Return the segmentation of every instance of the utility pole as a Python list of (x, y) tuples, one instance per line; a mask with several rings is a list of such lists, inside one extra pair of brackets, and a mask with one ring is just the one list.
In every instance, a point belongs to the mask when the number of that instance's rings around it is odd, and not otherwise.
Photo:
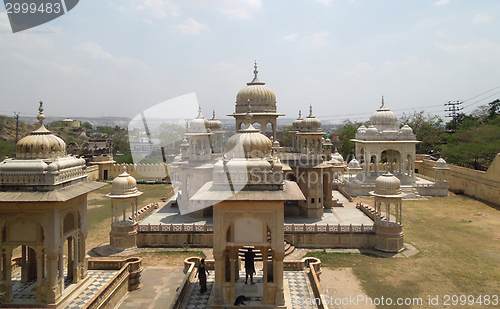
[(18, 141), (18, 130), (19, 120), (19, 116), (20, 112), (14, 112), (16, 121), (16, 145)]
[(459, 105), (463, 104), (463, 101), (448, 101), (448, 102), (443, 105), (448, 107), (445, 110), (445, 112), (449, 112), (449, 114), (445, 116), (448, 117), (452, 118), (452, 119), (454, 126), (454, 130), (455, 130), (457, 125), (456, 120), (457, 115), (458, 117), (458, 112), (464, 109)]

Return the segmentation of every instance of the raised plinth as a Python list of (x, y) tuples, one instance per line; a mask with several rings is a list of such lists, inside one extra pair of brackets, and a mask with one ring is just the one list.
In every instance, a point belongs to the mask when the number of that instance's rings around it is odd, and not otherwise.
[(402, 231), (402, 226), (391, 222), (387, 225), (383, 222), (377, 222), (374, 224), (375, 238), (375, 248), (382, 251), (387, 252), (398, 252), (404, 249), (404, 234)]
[(110, 246), (114, 249), (124, 250), (130, 248), (136, 247), (137, 223), (127, 225), (112, 225), (110, 233), (109, 232), (110, 238)]

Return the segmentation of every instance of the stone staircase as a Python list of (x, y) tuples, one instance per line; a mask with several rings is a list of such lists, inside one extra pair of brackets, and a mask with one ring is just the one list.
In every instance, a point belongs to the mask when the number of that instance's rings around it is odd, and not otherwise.
[(401, 186), (401, 190), (403, 194), (404, 192), (406, 195), (407, 196), (403, 197), (403, 200), (422, 199), (422, 196), (418, 193), (417, 189), (412, 186)]
[[(241, 260), (243, 261), (245, 260), (244, 256), (250, 247), (251, 248), (255, 254), (255, 261), (262, 261), (262, 253), (258, 250), (257, 250), (252, 246), (245, 246), (242, 248), (240, 248), (238, 254)], [(295, 249), (294, 245), (286, 240), (284, 242), (285, 256), (286, 256), (292, 253)], [(270, 251), (272, 250), (269, 250), (268, 258), (269, 262), (272, 258)]]

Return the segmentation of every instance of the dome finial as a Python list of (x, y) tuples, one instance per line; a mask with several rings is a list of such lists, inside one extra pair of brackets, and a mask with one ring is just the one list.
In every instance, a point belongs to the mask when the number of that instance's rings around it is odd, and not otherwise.
[(302, 118), (301, 111), (300, 109), (299, 111), (299, 115), (298, 119), (301, 119)]
[(213, 118), (211, 119), (216, 119), (216, 116), (215, 109), (213, 109)]
[(255, 59), (254, 66), (254, 74), (255, 78), (257, 78), (258, 72), (257, 67), (257, 63)]
[(44, 114), (43, 113), (43, 102), (41, 99), (39, 103), (40, 105), (38, 111), (39, 109), (39, 115), (37, 117), (38, 120), (41, 125), (43, 125), (43, 121), (45, 118)]
[(202, 118), (202, 111), (200, 103), (199, 105), (198, 114), (197, 118)]
[(382, 103), (381, 108), (385, 107), (384, 96), (382, 96)]
[(308, 117), (315, 117), (313, 115), (313, 111), (312, 104), (310, 104), (310, 113)]

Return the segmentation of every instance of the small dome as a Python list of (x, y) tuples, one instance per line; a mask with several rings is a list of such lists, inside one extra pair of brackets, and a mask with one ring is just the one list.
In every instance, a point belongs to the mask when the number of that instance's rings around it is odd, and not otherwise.
[(396, 115), (389, 109), (385, 105), (383, 97), (382, 98), (382, 104), (380, 108), (370, 117), (370, 124), (376, 127), (379, 131), (383, 131), (387, 129), (391, 130), (398, 129), (398, 120)]
[(63, 157), (66, 156), (66, 143), (60, 138), (54, 135), (48, 130), (47, 130), (43, 124), (45, 117), (43, 114), (43, 102), (40, 100), (39, 114), (37, 118), (42, 126), (36, 130), (31, 132), (31, 134), (18, 141), (15, 148), (16, 154), (16, 158), (21, 159), (43, 159)]
[(126, 168), (127, 167), (123, 166), (124, 172), (112, 181), (112, 187), (111, 192), (107, 195), (110, 197), (131, 197), (140, 195), (143, 192), (138, 191), (137, 186), (136, 179), (130, 175), (126, 172)]
[(384, 195), (396, 195), (401, 194), (400, 186), (401, 184), (399, 179), (388, 172), (388, 173), (382, 175), (378, 177), (377, 178), (375, 182), (375, 194)]
[(332, 153), (332, 158), (342, 163), (344, 162), (343, 156), (338, 152), (337, 148), (335, 148), (335, 150), (333, 154)]
[(293, 129), (298, 131), (299, 130), (301, 129), (303, 121), (301, 114), (301, 112), (299, 109), (299, 115), (297, 119), (293, 121), (292, 125)]
[(448, 168), (447, 163), (443, 158), (441, 158), (437, 160), (435, 165), (434, 168), (435, 169), (449, 170), (449, 166)]
[(252, 81), (245, 87), (239, 91), (236, 97), (236, 113), (244, 113), (246, 110), (248, 105), (251, 104), (254, 112), (269, 112), (276, 113), (276, 97), (275, 93), (262, 82), (257, 78), (258, 71), (257, 70), (257, 64), (255, 61), (254, 70), (254, 77)]
[(314, 116), (312, 112), (312, 104), (310, 107), (310, 113), (308, 117), (302, 121), (302, 129), (305, 131), (320, 131), (321, 129), (321, 121)]
[(192, 133), (206, 133), (210, 131), (210, 126), (209, 121), (202, 116), (201, 106), (199, 106), (199, 113), (197, 117), (195, 119), (191, 120), (190, 125), (189, 132)]
[(365, 133), (367, 128), (363, 125), (362, 125), (357, 129), (357, 133)]
[(261, 133), (251, 125), (252, 116), (250, 112), (250, 106), (249, 106), (245, 117), (247, 121), (247, 128), (238, 131), (238, 133), (230, 137), (226, 144), (226, 154), (228, 158), (254, 158), (258, 157), (262, 158), (270, 154), (272, 149), (272, 143), (269, 138)]
[(362, 169), (360, 164), (359, 161), (354, 158), (349, 162), (348, 167), (351, 170), (360, 170)]
[(413, 131), (411, 127), (406, 124), (401, 128), (401, 133), (405, 135), (409, 135), (413, 134)]
[(222, 129), (222, 125), (221, 121), (218, 120), (215, 115), (215, 109), (213, 112), (213, 117), (209, 122), (209, 127), (211, 131), (220, 131)]
[(366, 134), (371, 135), (375, 135), (379, 133), (377, 132), (379, 132), (375, 126), (371, 125), (370, 125), (366, 131)]

